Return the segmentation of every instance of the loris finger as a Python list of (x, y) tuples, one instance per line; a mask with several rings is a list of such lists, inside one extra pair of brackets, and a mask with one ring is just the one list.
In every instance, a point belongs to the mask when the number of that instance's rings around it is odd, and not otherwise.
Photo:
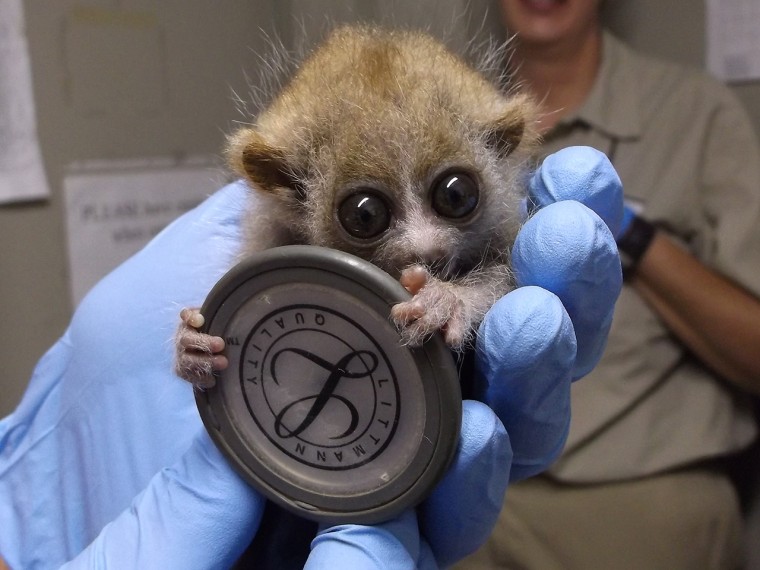
[(196, 329), (200, 328), (205, 323), (205, 319), (199, 309), (183, 308), (180, 313), (180, 317), (183, 322), (189, 326)]
[(391, 310), (391, 316), (396, 324), (400, 329), (402, 340), (407, 346), (419, 346), (431, 335), (445, 325), (447, 317), (437, 313), (421, 299), (415, 298), (410, 301), (397, 304)]
[(217, 354), (223, 351), (225, 347), (225, 342), (223, 338), (202, 333), (188, 327), (181, 330), (178, 337), (178, 343), (180, 347), (186, 351), (201, 353), (207, 355)]
[(405, 326), (424, 316), (426, 312), (426, 305), (419, 300), (413, 299), (412, 300), (396, 304), (391, 309), (391, 317), (398, 326)]
[(426, 285), (431, 275), (423, 265), (415, 265), (404, 270), (401, 274), (399, 281), (411, 294), (415, 295)]
[(430, 336), (439, 331), (442, 333), (445, 342), (448, 347), (456, 351), (460, 351), (464, 349), (468, 341), (469, 328), (465, 320), (458, 315), (456, 315), (442, 323), (440, 319), (435, 315), (426, 315), (404, 326), (401, 331), (401, 336), (404, 344), (411, 346), (419, 346), (425, 342)]
[(225, 369), (228, 365), (228, 361), (226, 357), (222, 355), (218, 355), (211, 357), (189, 353), (185, 353), (178, 356), (175, 366), (175, 371), (178, 376), (198, 387), (203, 388), (211, 388), (216, 384), (215, 372)]
[(441, 329), (446, 345), (457, 352), (463, 350), (468, 340), (468, 337), (470, 330), (466, 323), (463, 319), (451, 318)]

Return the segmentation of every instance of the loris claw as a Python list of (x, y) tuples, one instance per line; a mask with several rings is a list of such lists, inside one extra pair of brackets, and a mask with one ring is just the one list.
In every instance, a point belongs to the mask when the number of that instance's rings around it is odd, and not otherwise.
[(224, 370), (228, 365), (228, 360), (222, 353), (225, 347), (225, 341), (220, 337), (203, 333), (198, 330), (204, 323), (204, 318), (198, 309), (191, 309), (185, 308), (180, 313), (180, 324), (176, 336), (175, 373), (182, 378), (201, 388), (209, 388), (215, 385), (214, 373)]

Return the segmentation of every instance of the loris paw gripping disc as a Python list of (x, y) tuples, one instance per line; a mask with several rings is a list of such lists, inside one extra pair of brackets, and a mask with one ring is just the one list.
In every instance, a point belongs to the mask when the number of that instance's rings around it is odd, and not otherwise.
[(438, 334), (419, 348), (404, 346), (389, 316), (391, 306), (410, 297), (397, 281), (378, 268), (350, 254), (313, 246), (287, 246), (260, 252), (237, 265), (215, 285), (201, 310), (207, 321), (203, 331), (225, 338), (229, 367), (218, 375), (216, 387), (195, 393), (202, 420), (213, 440), (244, 479), (273, 501), (306, 518), (328, 522), (374, 523), (387, 519), (420, 502), (445, 472), (456, 448), (461, 420), (461, 394), (453, 357)]

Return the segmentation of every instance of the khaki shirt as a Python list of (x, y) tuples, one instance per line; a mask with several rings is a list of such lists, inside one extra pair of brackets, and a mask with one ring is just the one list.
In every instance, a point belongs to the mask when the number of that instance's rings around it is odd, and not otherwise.
[[(670, 233), (702, 261), (760, 296), (760, 151), (748, 117), (728, 89), (696, 71), (642, 57), (610, 35), (604, 35), (601, 71), (587, 102), (571, 117), (565, 119), (548, 135), (543, 150), (548, 153), (570, 145), (589, 145), (608, 154), (623, 182), (626, 198), (641, 206), (644, 218), (664, 224)], [(565, 452), (548, 474), (568, 482), (598, 482), (646, 475), (737, 451), (752, 441), (757, 430), (747, 401), (692, 357), (634, 291), (625, 285), (616, 309), (606, 352), (595, 370), (572, 387), (572, 424)]]

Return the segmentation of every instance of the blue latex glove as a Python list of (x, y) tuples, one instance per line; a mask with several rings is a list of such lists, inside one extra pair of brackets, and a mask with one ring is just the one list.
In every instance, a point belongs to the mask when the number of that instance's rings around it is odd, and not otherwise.
[[(154, 559), (161, 560), (165, 551), (177, 557), (170, 563), (140, 563), (141, 568), (219, 568), (232, 561), (253, 533), (260, 501), (244, 494), (251, 492), (230, 477), (225, 461), (205, 441), (191, 386), (172, 375), (173, 339), (181, 306), (199, 306), (208, 291), (234, 261), (240, 242), (240, 220), (249, 192), (242, 183), (227, 186), (165, 229), (146, 247), (103, 279), (81, 302), (67, 331), (39, 362), (23, 398), (14, 413), (0, 421), (0, 554), (13, 570), (57, 568), (78, 556), (91, 542), (96, 541), (72, 566), (100, 568), (106, 560), (120, 559), (119, 568)], [(224, 550), (224, 555), (211, 563), (209, 558)]]
[(624, 202), (622, 222), (618, 231), (615, 235), (617, 239), (618, 238), (623, 235), (629, 228), (633, 220), (637, 215), (633, 208), (628, 204)]
[[(252, 539), (258, 527), (264, 507), (264, 499), (232, 470), (202, 429), (190, 448), (177, 464), (160, 472), (130, 508), (105, 527), (95, 541), (73, 561), (63, 566), (68, 569), (145, 568), (225, 568), (230, 566)], [(396, 519), (376, 526), (345, 525), (326, 529), (315, 539), (307, 567), (358, 570), (362, 568), (438, 568), (438, 561), (453, 562), (479, 546), (481, 533), (464, 533), (443, 516), (432, 517), (423, 527), (433, 536), (452, 543), (434, 553), (429, 543), (420, 536), (416, 511), (408, 510)], [(446, 515), (462, 511), (479, 527), (492, 527), (506, 488), (508, 467), (511, 457), (508, 438), (501, 423), (486, 405), (468, 400), (464, 403), (461, 438), (454, 464), (429, 501)]]
[[(42, 358), (19, 409), (0, 423), (0, 551), (12, 568), (53, 568), (72, 558), (71, 568), (103, 568), (110, 565), (170, 568), (218, 568), (227, 566), (240, 554), (255, 533), (263, 505), (261, 497), (240, 480), (213, 446), (200, 425), (190, 387), (171, 376), (171, 338), (179, 306), (198, 306), (211, 285), (231, 263), (238, 240), (245, 189), (232, 184), (164, 231), (151, 244), (98, 285), (79, 308), (66, 335)], [(588, 172), (587, 166), (572, 166), (589, 151), (577, 151), (545, 165), (532, 183), (533, 200), (541, 210), (527, 223), (515, 247), (515, 263), (521, 287), (495, 306), (481, 328), (478, 355), (482, 395), (504, 421), (504, 425), (487, 405), (465, 401), (461, 439), (454, 465), (424, 504), (388, 523), (371, 527), (345, 525), (323, 530), (314, 542), (309, 568), (433, 568), (451, 563), (475, 549), (486, 538), (500, 510), (511, 467), (512, 479), (544, 467), (556, 454), (567, 432), (569, 383), (598, 358), (620, 279), (618, 266), (606, 261), (615, 248), (608, 231), (591, 211), (573, 202), (551, 206), (541, 202), (551, 181), (559, 199), (597, 197), (592, 204), (600, 210), (599, 178), (576, 177), (565, 183), (557, 182), (563, 171)], [(594, 172), (611, 172), (608, 165), (600, 163)]]
[(192, 568), (205, 569), (230, 567), (253, 537), (258, 527), (264, 507), (264, 498), (233, 472), (204, 430), (200, 430), (190, 448), (177, 463), (159, 472), (135, 500), (132, 506), (103, 528), (98, 537), (74, 560), (62, 567), (68, 569), (152, 568)]
[(570, 383), (588, 373), (602, 356), (612, 319), (614, 305), (622, 286), (620, 262), (613, 236), (619, 229), (622, 217), (622, 185), (606, 156), (590, 147), (571, 147), (549, 156), (535, 173), (528, 185), (533, 214), (521, 230), (513, 249), (513, 263), (519, 287), (496, 304), (485, 318), (478, 336), (479, 389), (481, 398), (491, 406), (504, 423), (512, 442), (514, 457), (510, 478), (514, 481), (540, 472), (558, 456), (566, 440), (570, 417)]
[(376, 569), (434, 569), (452, 564), (478, 548), (489, 534), (498, 516), (507, 486), (511, 452), (509, 440), (502, 424), (489, 407), (477, 401), (464, 401), (462, 427), (459, 445), (452, 467), (427, 500), (416, 510), (409, 510), (396, 519), (375, 526), (345, 525), (322, 529), (312, 544), (312, 550), (306, 568), (332, 570), (343, 568), (347, 570)]

